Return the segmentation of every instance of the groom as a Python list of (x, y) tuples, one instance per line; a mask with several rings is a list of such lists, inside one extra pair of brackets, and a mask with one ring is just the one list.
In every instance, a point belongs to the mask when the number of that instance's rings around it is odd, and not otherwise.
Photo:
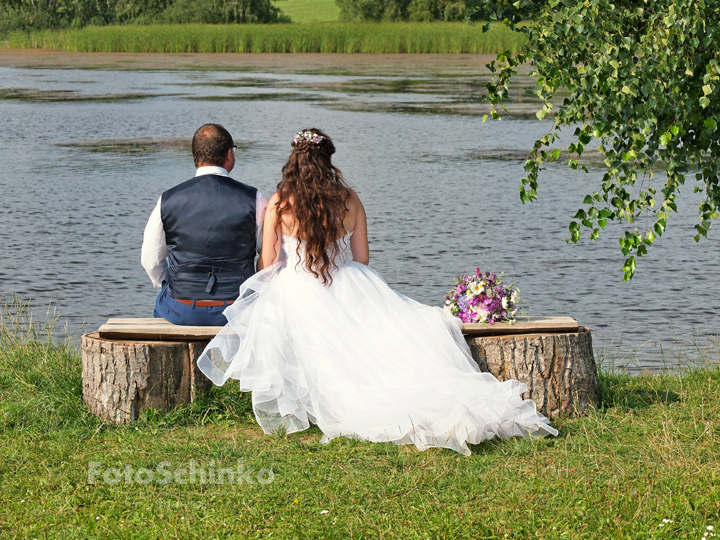
[(262, 223), (267, 202), (256, 188), (231, 179), (229, 175), (235, 164), (235, 151), (237, 147), (228, 131), (219, 124), (206, 124), (198, 129), (192, 140), (192, 154), (197, 171), (194, 178), (178, 185), (162, 194), (148, 221), (144, 234), (141, 261), (154, 286), (161, 289), (155, 304), (154, 316), (179, 325), (222, 326), (228, 322), (221, 312), (238, 297), (240, 285), (255, 272), (255, 254), (259, 251), (262, 234)]

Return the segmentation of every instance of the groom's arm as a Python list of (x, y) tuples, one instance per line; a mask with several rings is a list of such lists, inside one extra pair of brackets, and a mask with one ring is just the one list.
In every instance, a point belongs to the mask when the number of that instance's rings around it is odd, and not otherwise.
[(259, 255), (261, 251), (263, 235), (264, 220), (268, 202), (258, 190), (256, 196), (256, 208), (255, 212), (256, 216), (256, 250)]
[(160, 288), (163, 281), (167, 279), (167, 272), (166, 259), (168, 253), (163, 225), (161, 217), (161, 198), (160, 198), (147, 223), (144, 233), (141, 256), (141, 262), (152, 282), (155, 288)]

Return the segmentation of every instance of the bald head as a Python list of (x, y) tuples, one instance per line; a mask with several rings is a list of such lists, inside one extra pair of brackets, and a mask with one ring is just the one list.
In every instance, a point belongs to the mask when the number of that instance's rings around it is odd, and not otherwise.
[(196, 167), (205, 166), (212, 166), (223, 167), (226, 161), (229, 152), (234, 144), (233, 140), (229, 132), (222, 126), (218, 124), (205, 124), (195, 132), (192, 142), (192, 151), (194, 162)]

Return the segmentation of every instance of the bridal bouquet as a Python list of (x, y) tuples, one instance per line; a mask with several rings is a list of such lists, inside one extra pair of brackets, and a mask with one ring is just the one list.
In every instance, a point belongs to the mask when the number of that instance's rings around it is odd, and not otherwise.
[(486, 272), (483, 276), (478, 268), (475, 275), (458, 277), (454, 279), (454, 287), (445, 297), (445, 308), (453, 315), (458, 317), (465, 323), (492, 323), (503, 322), (514, 323), (519, 293), (517, 288), (502, 283), (502, 274), (498, 276)]

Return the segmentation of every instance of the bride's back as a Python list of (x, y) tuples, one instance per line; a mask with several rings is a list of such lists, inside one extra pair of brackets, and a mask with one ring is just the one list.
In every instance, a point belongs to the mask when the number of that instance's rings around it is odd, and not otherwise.
[[(359, 213), (362, 208), (362, 204), (354, 190), (348, 188), (348, 194), (347, 198), (344, 202), (346, 210), (345, 215), (339, 218), (343, 228), (341, 233), (337, 238), (342, 238), (346, 235), (354, 230), (357, 222)], [(289, 237), (297, 237), (300, 230), (300, 222), (293, 211), (292, 201), (289, 201), (289, 210), (282, 213), (280, 220), (282, 229), (282, 234)]]
[(336, 260), (347, 247), (341, 245), (341, 239), (350, 239), (349, 245), (354, 261), (367, 264), (368, 260), (367, 237), (365, 213), (357, 194), (345, 183), (340, 170), (332, 164), (331, 156), (336, 151), (330, 137), (315, 128), (297, 133), (292, 143), (293, 151), (282, 171), (283, 175), (276, 192), (269, 201), (264, 227), (263, 248), (258, 265), (259, 269), (279, 261), (283, 251), (287, 251), (283, 238), (293, 238), (302, 244), (302, 263), (306, 270), (327, 284), (332, 282), (331, 271), (336, 265)]

